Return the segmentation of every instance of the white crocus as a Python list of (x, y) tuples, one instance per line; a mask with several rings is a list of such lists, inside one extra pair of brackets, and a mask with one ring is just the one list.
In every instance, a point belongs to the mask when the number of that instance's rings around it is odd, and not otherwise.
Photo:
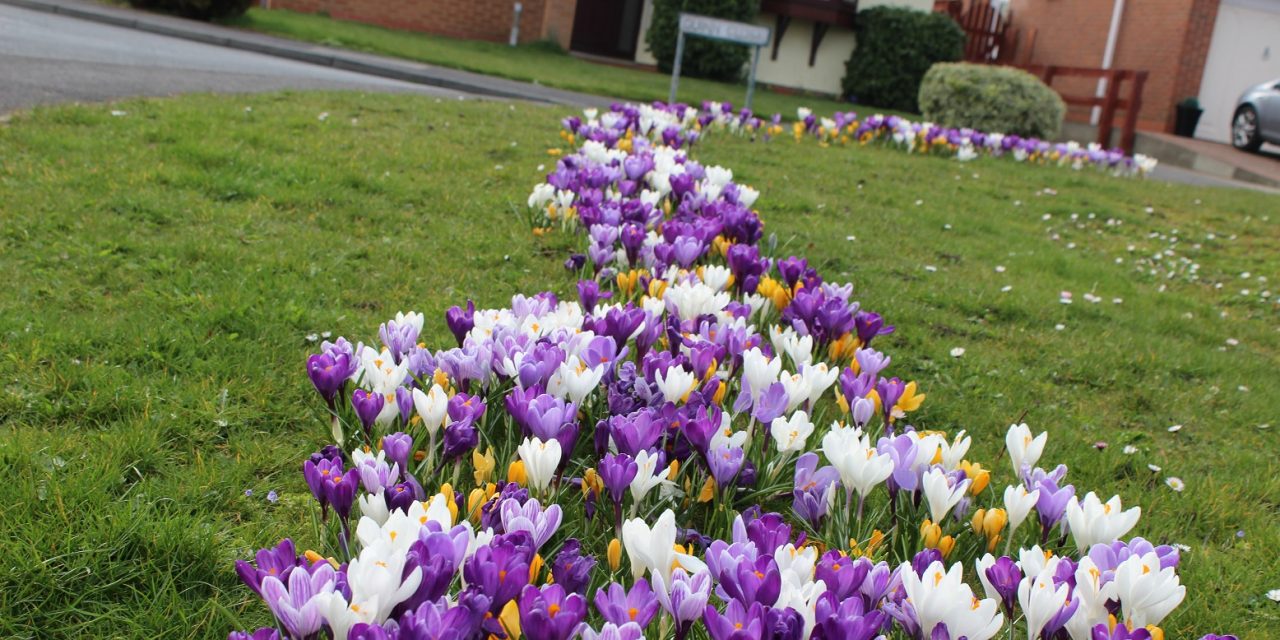
[(554, 477), (562, 456), (561, 446), (558, 440), (552, 439), (544, 442), (538, 438), (534, 437), (525, 439), (516, 451), (524, 466), (525, 471), (530, 487), (539, 492), (545, 491)]
[(922, 485), (929, 508), (931, 518), (934, 523), (941, 523), (945, 518), (947, 514), (966, 494), (971, 481), (967, 479), (959, 482), (952, 486), (946, 473), (939, 468), (935, 467), (924, 474)]
[(528, 206), (533, 209), (542, 209), (555, 198), (556, 187), (543, 181), (534, 187), (528, 199)]
[(1055, 587), (1054, 575), (1061, 558), (1054, 557), (1047, 562), (1044, 570), (1034, 577), (1024, 577), (1018, 587), (1018, 602), (1025, 616), (1029, 640), (1036, 640), (1050, 620), (1061, 611), (1065, 603), (1069, 603), (1070, 585), (1065, 583)]
[[(347, 577), (352, 596), (351, 602), (377, 602), (372, 618), (378, 622), (385, 621), (395, 607), (415, 593), (422, 580), (422, 570), (416, 566), (406, 577), (404, 571), (407, 560), (407, 543), (402, 550), (398, 541), (393, 544), (376, 544), (366, 547), (348, 564)], [(410, 538), (410, 542), (417, 540), (415, 535)]]
[(818, 363), (801, 365), (800, 372), (808, 387), (807, 403), (812, 407), (821, 397), (836, 381), (840, 372), (839, 368), (831, 368), (825, 363)]
[(706, 285), (717, 291), (725, 291), (732, 285), (732, 273), (728, 267), (713, 265), (708, 265), (700, 268), (699, 275), (702, 282)]
[(1092, 640), (1092, 628), (1098, 624), (1107, 622), (1110, 612), (1106, 606), (1107, 600), (1115, 600), (1115, 581), (1109, 581), (1103, 584), (1101, 572), (1090, 557), (1084, 555), (1078, 564), (1075, 574), (1076, 584), (1073, 593), (1080, 603), (1076, 611), (1066, 623), (1066, 629), (1072, 640)]
[(754, 347), (743, 353), (743, 378), (750, 388), (753, 400), (758, 398), (771, 384), (777, 381), (781, 372), (782, 359), (778, 357), (770, 358), (763, 353), (758, 347)]
[(384, 490), (380, 489), (375, 495), (364, 493), (358, 497), (358, 502), (362, 515), (370, 519), (375, 522), (380, 526), (386, 523), (390, 513), (384, 498)]
[(776, 444), (778, 452), (796, 453), (804, 450), (807, 439), (814, 431), (814, 426), (806, 412), (801, 410), (794, 413), (790, 418), (780, 417), (773, 420), (770, 426), (770, 432)]
[(1137, 507), (1124, 511), (1118, 494), (1104, 504), (1094, 492), (1090, 492), (1081, 500), (1074, 498), (1067, 503), (1066, 516), (1071, 534), (1081, 552), (1086, 553), (1095, 544), (1113, 542), (1125, 534), (1135, 526), (1141, 514), (1141, 508)]
[(702, 283), (682, 282), (668, 286), (662, 297), (669, 308), (673, 308), (682, 321), (691, 320), (701, 315), (712, 314), (717, 314), (722, 310), (732, 301), (731, 295), (726, 292), (718, 291)]
[(770, 330), (770, 337), (776, 353), (781, 354), (786, 354), (797, 368), (812, 361), (813, 341), (812, 336), (801, 336), (792, 327), (781, 328), (775, 324)]
[(751, 208), (759, 197), (760, 193), (759, 191), (748, 186), (738, 184), (738, 198), (741, 205), (747, 208)]
[(1002, 597), (992, 584), (986, 574), (987, 570), (995, 565), (996, 559), (992, 554), (988, 553), (975, 560), (975, 568), (987, 597), (999, 601)]
[(332, 631), (335, 640), (347, 640), (351, 627), (359, 623), (371, 624), (376, 623), (375, 616), (380, 607), (380, 603), (376, 597), (363, 601), (349, 603), (340, 591), (317, 595), (321, 611), (326, 623)]
[(1024, 470), (1035, 466), (1042, 454), (1047, 440), (1047, 432), (1043, 432), (1034, 437), (1029, 427), (1025, 423), (1011, 425), (1006, 436), (1006, 445), (1015, 474), (1020, 477), (1024, 474)]
[(1038, 490), (1028, 492), (1024, 485), (1007, 486), (1004, 492), (1003, 499), (1008, 519), (1009, 530), (1008, 536), (1011, 540), (1014, 533), (1017, 529), (1027, 518), (1031, 510), (1037, 503), (1040, 494)]
[(564, 399), (568, 399), (576, 405), (581, 406), (584, 399), (590, 395), (598, 386), (605, 372), (604, 367), (598, 366), (594, 368), (588, 366), (575, 356), (566, 359), (548, 381), (548, 393)]
[(630, 484), (630, 491), (636, 505), (642, 502), (651, 490), (661, 485), (672, 485), (671, 481), (666, 478), (670, 473), (668, 467), (658, 467), (659, 455), (645, 450), (639, 452), (635, 459), (638, 469), (636, 476)]
[(1115, 570), (1115, 595), (1121, 605), (1124, 619), (1129, 622), (1129, 628), (1157, 625), (1184, 600), (1186, 589), (1182, 585), (1173, 567), (1161, 568), (1159, 557), (1153, 551), (1143, 556), (1132, 556), (1121, 563)]
[(840, 475), (841, 483), (848, 492), (856, 491), (860, 497), (865, 498), (875, 486), (885, 481), (893, 472), (893, 460), (888, 454), (879, 454), (877, 450), (870, 446), (869, 439), (857, 428), (834, 425), (823, 439), (823, 453)]
[(955, 436), (954, 440), (949, 443), (943, 440), (941, 445), (942, 453), (942, 459), (941, 464), (949, 471), (953, 471), (958, 468), (970, 448), (972, 441), (971, 437), (967, 436), (965, 430), (960, 430)]
[(679, 366), (670, 366), (665, 373), (660, 371), (655, 374), (655, 381), (665, 400), (677, 404), (685, 402), (690, 394), (696, 387), (697, 377), (692, 373)]
[(638, 579), (648, 572), (661, 575), (666, 582), (670, 582), (671, 573), (677, 566), (684, 569), (691, 574), (708, 570), (706, 565), (696, 557), (678, 552), (675, 548), (676, 529), (675, 514), (668, 508), (658, 518), (652, 527), (639, 518), (631, 519), (624, 522), (622, 528), (622, 541), (630, 562), (634, 578)]
[(417, 387), (413, 389), (412, 393), (415, 408), (428, 434), (433, 438), (447, 419), (448, 397), (442, 386), (433, 383), (430, 389), (427, 393)]
[(814, 582), (816, 565), (818, 558), (817, 548), (810, 546), (797, 548), (792, 542), (779, 547), (771, 553), (778, 566), (783, 582), (789, 582), (798, 586), (806, 586)]
[(944, 623), (951, 637), (964, 637), (970, 640), (988, 640), (998, 633), (1003, 623), (1003, 615), (999, 612), (996, 599), (976, 599), (969, 586), (963, 582), (962, 565), (958, 562), (946, 571), (942, 562), (935, 561), (923, 573), (923, 577), (917, 574), (909, 563), (904, 563), (899, 570), (902, 580), (902, 586), (915, 611), (923, 637), (931, 637), (935, 627)]

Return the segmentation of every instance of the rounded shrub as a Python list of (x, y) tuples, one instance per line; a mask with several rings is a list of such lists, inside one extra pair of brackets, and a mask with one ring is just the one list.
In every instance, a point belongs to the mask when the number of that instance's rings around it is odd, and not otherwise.
[(919, 90), (919, 103), (923, 117), (940, 125), (1050, 139), (1057, 137), (1067, 108), (1060, 96), (1034, 75), (1016, 68), (973, 64), (936, 64), (925, 76)]
[[(745, 22), (753, 22), (759, 7), (759, 0), (654, 0), (651, 26), (646, 35), (646, 41), (662, 72), (671, 73), (677, 44), (680, 12), (685, 12)], [(744, 66), (748, 61), (751, 49), (744, 45), (686, 36), (681, 75), (731, 81), (739, 80)]]
[(861, 104), (918, 113), (917, 98), (922, 77), (935, 63), (955, 61), (962, 59), (965, 40), (964, 31), (946, 14), (919, 11), (900, 7), (878, 6), (858, 12), (856, 32), (857, 45), (847, 65), (843, 85), (844, 94)]
[(254, 0), (128, 0), (133, 7), (195, 19), (206, 20), (233, 18), (243, 15), (252, 4)]

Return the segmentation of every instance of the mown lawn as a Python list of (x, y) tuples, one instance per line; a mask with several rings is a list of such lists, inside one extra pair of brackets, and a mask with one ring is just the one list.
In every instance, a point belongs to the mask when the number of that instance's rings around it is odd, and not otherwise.
[[(254, 8), (241, 17), (231, 21), (231, 25), (298, 40), (374, 53), (523, 81), (534, 82), (551, 87), (635, 101), (666, 100), (669, 94), (670, 75), (601, 64), (577, 58), (544, 43), (525, 45), (512, 49), (506, 44), (458, 39), (400, 30), (394, 30), (312, 14)], [(753, 109), (766, 117), (776, 112), (793, 119), (797, 107), (805, 106), (824, 113), (855, 108), (848, 104), (814, 96), (790, 95), (759, 89), (753, 101)], [(739, 107), (744, 103), (746, 85), (681, 77), (678, 99), (696, 105), (705, 100), (727, 101)]]
[[(0, 376), (0, 470), (0, 637), (218, 637), (268, 621), (266, 610), (237, 580), (231, 562), (286, 535), (313, 541), (310, 498), (296, 466), (327, 437), (301, 363), (322, 331), (358, 339), (400, 309), (427, 313), (429, 347), (448, 344), (441, 311), (469, 296), (493, 306), (517, 292), (573, 289), (560, 263), (577, 240), (556, 235), (535, 239), (515, 214), (549, 158), (562, 109), (358, 94), (278, 94), (246, 97), (192, 97), (36, 110), (0, 126)], [(879, 340), (900, 376), (917, 378), (928, 398), (914, 422), (976, 434), (972, 458), (995, 461), (1006, 425), (1019, 417), (1052, 435), (1044, 461), (1070, 464), (1069, 482), (1144, 508), (1136, 534), (1189, 547), (1180, 569), (1189, 599), (1165, 625), (1170, 640), (1214, 628), (1256, 640), (1280, 637), (1280, 607), (1264, 595), (1280, 585), (1274, 557), (1280, 545), (1280, 484), (1275, 460), (1280, 419), (1280, 343), (1275, 296), (1280, 289), (1280, 212), (1276, 198), (1250, 192), (1201, 189), (984, 160), (966, 164), (875, 148), (824, 148), (780, 139), (767, 145), (713, 135), (694, 152), (704, 162), (724, 164), (763, 193), (758, 205), (780, 252), (806, 254), (830, 279), (851, 279), (864, 306), (884, 313), (899, 331)], [(1183, 257), (1198, 265), (1199, 282), (1165, 275)], [(1001, 458), (993, 486), (1008, 482), (1007, 463)], [(1164, 484), (1171, 475), (1186, 481), (1180, 494)], [(1175, 255), (1153, 267), (1151, 257), (1168, 248)]]

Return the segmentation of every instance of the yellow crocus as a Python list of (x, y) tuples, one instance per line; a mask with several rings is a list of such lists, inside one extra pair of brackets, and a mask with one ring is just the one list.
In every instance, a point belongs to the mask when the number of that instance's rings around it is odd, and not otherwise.
[(472, 450), (472, 459), (474, 470), (474, 478), (477, 485), (485, 485), (491, 481), (496, 465), (496, 461), (491, 446), (481, 455), (478, 447)]
[(513, 482), (523, 487), (527, 485), (527, 476), (524, 464), (522, 460), (516, 460), (509, 465), (507, 477), (508, 482)]
[(611, 572), (617, 572), (620, 568), (622, 548), (621, 541), (617, 538), (613, 538), (608, 544), (606, 556)]

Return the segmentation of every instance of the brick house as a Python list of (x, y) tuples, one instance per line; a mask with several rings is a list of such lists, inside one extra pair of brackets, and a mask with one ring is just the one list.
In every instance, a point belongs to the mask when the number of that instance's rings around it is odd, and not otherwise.
[[(646, 45), (644, 35), (652, 18), (653, 0), (268, 0), (271, 7), (311, 13), (324, 13), (334, 18), (461, 38), (506, 42), (512, 30), (515, 3), (521, 5), (518, 40), (522, 43), (551, 40), (568, 50), (644, 65), (656, 64)], [(840, 92), (845, 65), (855, 46), (853, 17), (857, 10), (878, 5), (897, 5), (927, 11), (932, 8), (933, 0), (763, 0), (755, 21), (774, 30), (773, 42), (762, 52), (758, 74), (759, 81), (771, 85), (834, 95)]]
[[(1196, 136), (1226, 142), (1236, 98), (1248, 86), (1280, 77), (1280, 0), (1009, 0), (1012, 28), (1017, 34), (1016, 63), (1104, 68), (1110, 41), (1112, 68), (1149, 71), (1138, 123), (1139, 129), (1172, 132), (1177, 102), (1188, 97), (1198, 97), (1205, 112)], [(1072, 93), (1090, 93), (1093, 81), (1078, 79), (1076, 88), (1064, 80), (1061, 87)], [(1087, 118), (1087, 113), (1076, 112), (1073, 119)]]

